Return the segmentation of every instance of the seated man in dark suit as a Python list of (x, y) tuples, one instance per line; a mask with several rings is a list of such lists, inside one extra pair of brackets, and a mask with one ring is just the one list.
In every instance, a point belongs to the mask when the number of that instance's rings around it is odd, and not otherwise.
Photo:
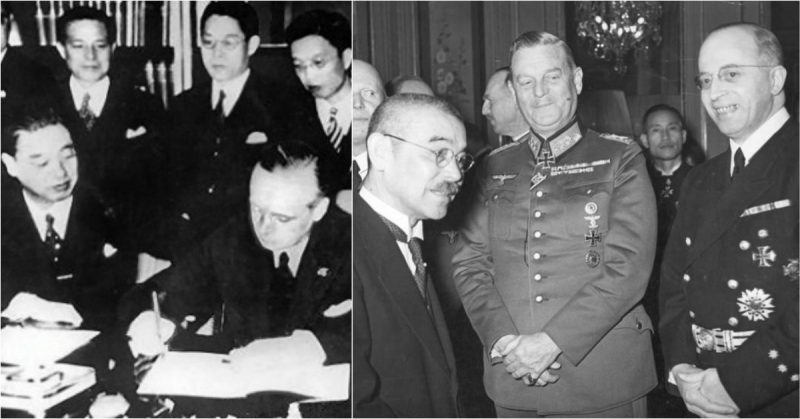
[[(119, 298), (133, 283), (136, 271), (136, 257), (113, 246), (116, 241), (114, 224), (106, 215), (106, 210), (94, 195), (79, 184), (77, 155), (69, 133), (54, 111), (47, 109), (4, 127), (2, 142), (2, 161), (11, 176), (17, 180), (17, 188), (4, 194), (2, 202), (2, 305), (4, 310), (19, 293), (33, 294), (38, 304), (24, 305), (31, 311), (15, 314), (16, 320), (70, 321), (74, 318), (53, 318), (47, 302), (70, 303), (81, 317), (83, 328), (105, 331), (111, 329), (116, 320), (116, 306)], [(36, 311), (33, 306), (46, 308)]]
[(250, 67), (250, 58), (260, 45), (258, 16), (252, 6), (243, 2), (211, 2), (203, 12), (201, 19), (201, 57), (211, 81), (197, 85), (177, 97), (172, 110), (175, 127), (169, 138), (167, 164), (170, 169), (168, 196), (171, 202), (166, 221), (172, 244), (169, 253), (173, 256), (188, 244), (205, 238), (231, 216), (245, 210), (248, 180), (251, 170), (264, 146), (281, 138), (301, 138), (333, 152), (321, 132), (316, 131), (304, 120), (307, 114), (298, 103), (300, 95), (283, 85), (265, 80)]
[(60, 106), (65, 126), (69, 129), (81, 158), (80, 173), (82, 178), (100, 191), (106, 202), (119, 217), (137, 225), (144, 217), (143, 213), (154, 200), (153, 190), (158, 182), (157, 138), (164, 124), (164, 112), (160, 102), (156, 97), (135, 88), (131, 80), (119, 71), (110, 71), (116, 31), (114, 20), (100, 10), (90, 7), (76, 7), (67, 10), (57, 21), (57, 47), (70, 71), (66, 77), (58, 77), (61, 100)]
[(323, 133), (337, 154), (337, 188), (349, 189), (351, 182), (349, 171), (351, 163), (351, 128), (353, 117), (351, 97), (352, 91), (350, 70), (352, 63), (352, 49), (351, 26), (347, 19), (339, 13), (322, 10), (313, 10), (295, 17), (287, 28), (287, 41), (290, 46), (293, 63), (298, 79), (310, 94), (306, 99), (316, 118), (311, 118), (310, 124)]
[[(214, 336), (207, 339), (188, 337), (181, 330), (172, 340), (171, 345), (203, 345), (201, 349), (222, 352), (245, 345), (258, 338), (287, 336), (297, 329), (310, 329), (322, 343), (329, 364), (350, 361), (350, 321), (349, 308), (351, 291), (350, 246), (350, 218), (331, 203), (331, 170), (329, 162), (319, 158), (319, 153), (309, 146), (299, 142), (268, 145), (252, 172), (249, 189), (249, 211), (241, 211), (185, 255), (130, 296), (128, 307), (143, 307), (150, 303), (148, 291), (154, 288), (160, 292), (163, 307), (160, 331), (165, 342), (180, 323), (189, 330), (196, 329), (187, 319), (198, 319), (195, 323), (204, 322), (208, 315), (214, 314)], [(137, 354), (150, 355), (157, 352), (163, 342), (152, 342), (156, 334), (154, 320), (140, 321), (146, 317), (152, 317), (153, 312), (145, 312), (132, 322), (128, 332), (132, 339), (131, 348)]]

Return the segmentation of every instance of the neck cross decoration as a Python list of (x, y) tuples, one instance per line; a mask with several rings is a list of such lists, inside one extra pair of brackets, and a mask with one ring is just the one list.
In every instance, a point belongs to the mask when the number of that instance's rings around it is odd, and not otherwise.
[(555, 156), (553, 156), (550, 150), (545, 150), (540, 153), (540, 157), (537, 160), (537, 164), (543, 164), (545, 168), (550, 169), (553, 164), (555, 164)]
[(602, 242), (602, 234), (598, 233), (596, 229), (590, 229), (589, 234), (585, 235), (585, 242), (589, 243), (591, 247), (596, 247), (598, 242)]

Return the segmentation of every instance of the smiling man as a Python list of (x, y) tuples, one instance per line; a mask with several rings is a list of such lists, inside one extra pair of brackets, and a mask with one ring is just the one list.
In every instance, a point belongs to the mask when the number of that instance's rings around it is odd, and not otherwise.
[(680, 206), (666, 249), (661, 276), (661, 331), (667, 370), (690, 412), (699, 416), (798, 417), (798, 306), (798, 125), (784, 107), (787, 71), (783, 64), (783, 51), (775, 35), (763, 27), (748, 23), (733, 23), (711, 30), (699, 51), (697, 84), (706, 112), (729, 141), (730, 149), (693, 169), (684, 182)]
[(453, 258), (454, 279), (466, 311), (483, 344), (484, 383), (500, 417), (574, 416), (639, 417), (646, 416), (646, 394), (656, 383), (651, 341), (651, 321), (639, 303), (647, 285), (655, 248), (655, 204), (640, 147), (628, 138), (593, 132), (580, 126), (575, 116), (583, 75), (565, 42), (546, 32), (525, 32), (512, 43), (510, 89), (532, 134), (528, 141), (517, 142), (492, 151), (478, 175), (479, 187)]
[(441, 99), (426, 95), (409, 94), (390, 97), (377, 108), (370, 123), (367, 144), (370, 169), (358, 194), (354, 199), (354, 279), (353, 283), (354, 321), (354, 417), (456, 417), (458, 413), (456, 398), (457, 382), (453, 352), (437, 293), (428, 277), (422, 254), (422, 220), (444, 218), (448, 205), (458, 191), (465, 171), (472, 165), (472, 158), (464, 152), (466, 145), (465, 128), (454, 108)]

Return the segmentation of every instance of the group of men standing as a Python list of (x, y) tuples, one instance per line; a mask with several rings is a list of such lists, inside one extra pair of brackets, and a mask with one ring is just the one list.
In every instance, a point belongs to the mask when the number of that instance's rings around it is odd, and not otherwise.
[[(545, 32), (524, 32), (511, 45), (510, 67), (498, 70), (488, 81), (483, 111), (506, 144), (481, 159), (465, 192), (471, 202), (453, 242), (452, 280), (482, 347), (485, 389), (500, 417), (646, 417), (647, 395), (658, 383), (651, 335), (659, 330), (670, 391), (681, 396), (689, 412), (701, 416), (798, 416), (798, 208), (797, 121), (786, 112), (784, 87), (786, 76), (780, 44), (772, 33), (757, 25), (743, 23), (722, 26), (710, 32), (699, 53), (697, 85), (708, 115), (731, 141), (727, 151), (690, 171), (680, 163), (680, 150), (687, 137), (679, 114), (666, 105), (648, 110), (642, 142), (655, 161), (648, 166), (641, 147), (630, 138), (593, 132), (575, 117), (584, 77), (565, 41)], [(442, 287), (434, 287), (421, 245), (423, 220), (442, 219), (474, 160), (466, 153), (465, 127), (452, 107), (440, 99), (416, 94), (392, 96), (384, 101), (376, 107), (361, 99), (355, 108), (374, 112), (359, 146), (367, 155), (355, 158), (361, 173), (354, 203), (354, 411), (356, 417), (454, 417), (462, 413), (455, 360), (453, 342), (441, 303)], [(660, 322), (655, 326), (641, 303), (648, 287), (658, 246)], [(376, 72), (366, 63), (363, 71), (354, 73), (354, 84), (374, 93)], [(654, 190), (648, 171), (659, 175)]]

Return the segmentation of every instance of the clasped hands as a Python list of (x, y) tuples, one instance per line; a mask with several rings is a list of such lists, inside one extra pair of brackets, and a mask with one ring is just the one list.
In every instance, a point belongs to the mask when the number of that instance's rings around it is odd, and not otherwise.
[(671, 371), (682, 398), (688, 410), (701, 417), (736, 417), (740, 411), (738, 407), (727, 392), (721, 382), (716, 368), (701, 369), (685, 363), (676, 365)]
[(506, 371), (516, 379), (522, 379), (526, 385), (544, 386), (556, 382), (560, 377), (553, 372), (562, 366), (555, 360), (562, 351), (546, 333), (539, 332), (531, 335), (507, 335), (498, 340), (495, 346), (496, 351), (502, 356)]

